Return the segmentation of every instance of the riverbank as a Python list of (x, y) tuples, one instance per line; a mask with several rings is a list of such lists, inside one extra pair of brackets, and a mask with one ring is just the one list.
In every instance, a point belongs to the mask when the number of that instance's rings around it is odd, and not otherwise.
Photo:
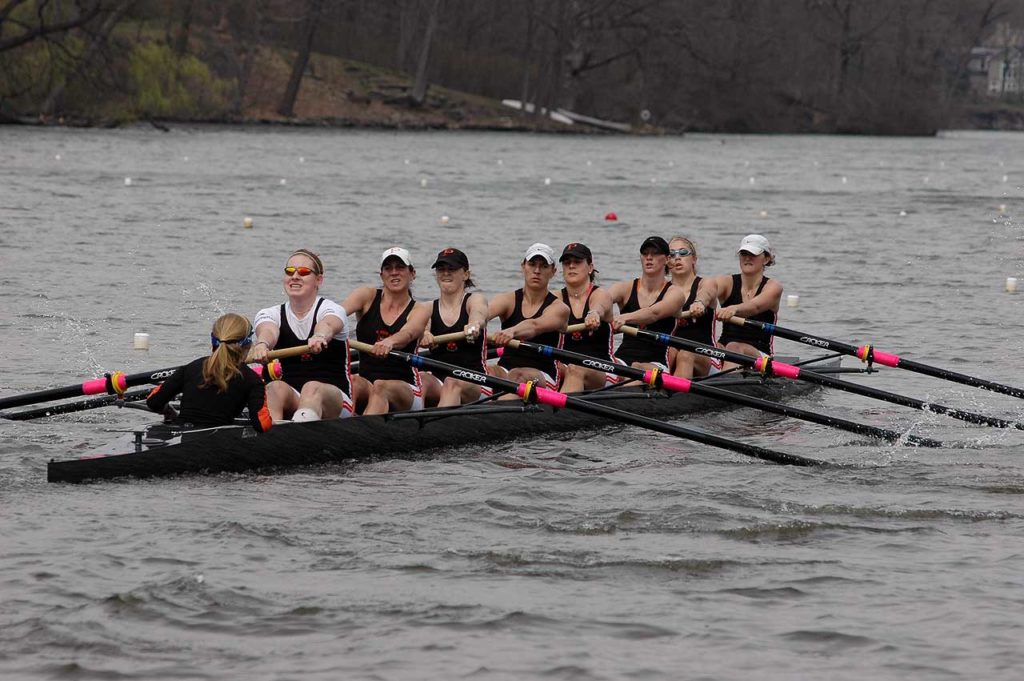
[[(350, 60), (318, 54), (312, 54), (290, 117), (279, 113), (294, 54), (286, 50), (260, 46), (254, 49), (248, 76), (229, 80), (211, 68), (209, 91), (235, 92), (218, 100), (208, 92), (196, 93), (192, 99), (160, 111), (136, 105), (139, 87), (124, 95), (113, 94), (100, 106), (87, 111), (68, 110), (57, 116), (28, 111), (0, 111), (0, 124), (61, 125), (72, 127), (114, 127), (148, 121), (159, 128), (174, 124), (195, 123), (429, 130), (521, 131), (563, 133), (615, 133), (601, 125), (525, 113), (493, 99), (431, 84), (423, 104), (416, 104), (411, 95), (414, 84), (405, 74)], [(629, 132), (644, 134), (667, 132), (650, 126), (634, 127)]]

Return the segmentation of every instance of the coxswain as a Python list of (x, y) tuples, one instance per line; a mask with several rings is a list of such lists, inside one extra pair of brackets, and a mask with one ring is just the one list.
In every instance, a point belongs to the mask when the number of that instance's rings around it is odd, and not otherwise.
[[(775, 264), (776, 259), (768, 239), (760, 234), (749, 234), (742, 239), (738, 251), (740, 273), (729, 275), (720, 275), (714, 278), (718, 299), (721, 304), (715, 315), (718, 320), (725, 322), (718, 343), (727, 350), (756, 357), (764, 354), (773, 355), (773, 342), (774, 336), (758, 329), (738, 326), (727, 322), (735, 316), (771, 324), (775, 324), (784, 286), (779, 281), (765, 277), (764, 270)], [(731, 364), (726, 362), (725, 367), (730, 368)]]
[[(483, 294), (466, 290), (475, 287), (471, 274), (468, 256), (458, 248), (447, 247), (438, 253), (432, 266), (439, 291), (439, 297), (432, 302), (429, 326), (421, 341), (421, 346), (429, 348), (433, 359), (481, 373), (486, 371), (486, 328), (488, 304)], [(436, 406), (449, 407), (476, 401), (484, 394), (489, 396), (490, 390), (477, 384), (452, 377), (436, 377), (425, 372), (422, 375), (425, 387), (432, 381), (438, 391), (439, 399)], [(433, 340), (436, 336), (464, 333), (463, 340), (452, 340), (439, 344)]]
[(349, 356), (347, 314), (339, 304), (318, 295), (324, 280), (324, 268), (319, 255), (307, 249), (298, 249), (290, 255), (284, 269), (283, 283), (287, 299), (286, 303), (260, 310), (254, 319), (256, 339), (249, 353), (249, 361), (263, 362), (271, 350), (309, 345), (306, 354), (279, 359), (284, 375), (282, 381), (274, 381), (267, 386), (268, 406), (275, 421), (290, 418), (295, 422), (346, 417), (353, 414)]
[[(670, 239), (668, 263), (673, 286), (687, 294), (681, 310), (687, 314), (678, 320), (672, 335), (710, 346), (715, 346), (715, 320), (714, 313), (717, 306), (717, 290), (714, 277), (701, 277), (697, 275), (697, 249), (692, 240), (684, 236), (675, 236)], [(673, 375), (684, 378), (703, 377), (717, 370), (721, 366), (709, 357), (682, 350), (670, 351)]]
[[(612, 320), (613, 330), (618, 331), (624, 325), (633, 326), (653, 332), (670, 334), (676, 326), (676, 313), (680, 311), (686, 296), (682, 289), (673, 286), (666, 276), (668, 269), (669, 244), (661, 236), (650, 236), (642, 242), (640, 249), (641, 278), (616, 283), (610, 289), (611, 300), (618, 305), (619, 315)], [(669, 365), (668, 347), (660, 343), (626, 335), (614, 353), (618, 359), (631, 366), (646, 369), (656, 369), (667, 372)]]
[(383, 252), (380, 262), (381, 287), (361, 287), (352, 292), (342, 303), (343, 309), (357, 316), (356, 339), (374, 347), (369, 353), (361, 353), (358, 376), (354, 377), (357, 393), (364, 390), (367, 397), (363, 415), (383, 414), (392, 411), (419, 410), (424, 407), (424, 396), (419, 371), (405, 363), (386, 358), (393, 349), (413, 354), (429, 319), (430, 305), (416, 303), (411, 293), (411, 286), (416, 274), (409, 251), (401, 247), (392, 247)]
[[(229, 312), (216, 320), (211, 331), (212, 354), (197, 359), (175, 370), (172, 375), (148, 395), (146, 404), (152, 411), (165, 413), (171, 421), (199, 427), (211, 427), (229, 425), (247, 408), (249, 421), (258, 434), (271, 429), (272, 421), (262, 380), (244, 361), (252, 340), (252, 326), (244, 316)], [(181, 393), (180, 412), (169, 411), (169, 401)]]
[[(503, 346), (512, 339), (525, 340), (561, 348), (562, 334), (568, 319), (570, 309), (547, 288), (556, 271), (554, 253), (550, 246), (542, 243), (534, 243), (526, 250), (521, 265), (524, 282), (522, 288), (499, 294), (490, 301), (488, 317), (501, 319), (501, 329), (492, 336), (496, 345)], [(496, 374), (517, 382), (532, 382), (537, 386), (556, 390), (558, 373), (555, 361), (530, 352), (506, 348), (496, 366), (489, 368)], [(505, 398), (515, 398), (506, 394)]]
[[(569, 307), (568, 327), (585, 324), (586, 329), (566, 333), (563, 342), (563, 349), (614, 363), (613, 347), (614, 339), (611, 327), (613, 316), (613, 304), (608, 291), (596, 285), (596, 271), (591, 250), (585, 244), (574, 242), (565, 246), (559, 259), (565, 284), (560, 293), (562, 302)], [(618, 377), (612, 374), (574, 364), (561, 365), (562, 382), (559, 390), (567, 393), (600, 388), (618, 382)]]

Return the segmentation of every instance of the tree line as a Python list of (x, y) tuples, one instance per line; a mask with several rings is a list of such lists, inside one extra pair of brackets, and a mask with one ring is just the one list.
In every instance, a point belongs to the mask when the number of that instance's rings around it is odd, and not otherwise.
[(238, 115), (249, 91), (257, 51), (266, 48), (287, 54), (291, 74), (270, 105), (282, 116), (291, 116), (314, 52), (354, 60), (407, 74), (411, 85), (404, 95), (410, 108), (425, 106), (431, 83), (497, 99), (512, 98), (551, 110), (561, 108), (604, 119), (649, 124), (667, 129), (743, 132), (860, 132), (890, 134), (926, 134), (948, 125), (967, 99), (969, 53), (1000, 25), (1020, 19), (1014, 0), (573, 0), (0, 0), (0, 116), (27, 116), (224, 118)]

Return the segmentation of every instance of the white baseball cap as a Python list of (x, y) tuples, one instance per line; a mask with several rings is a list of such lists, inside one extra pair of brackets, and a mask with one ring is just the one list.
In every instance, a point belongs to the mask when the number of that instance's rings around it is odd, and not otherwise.
[(537, 256), (543, 257), (549, 265), (553, 265), (555, 262), (555, 257), (553, 249), (548, 245), (541, 243), (533, 243), (526, 251), (523, 260), (525, 263)]
[(765, 252), (771, 253), (771, 247), (767, 238), (758, 234), (750, 234), (743, 238), (737, 252), (745, 251), (755, 255)]
[(396, 257), (402, 261), (407, 267), (412, 267), (411, 257), (408, 250), (400, 247), (392, 247), (383, 252), (380, 263), (382, 268), (387, 259), (390, 257)]

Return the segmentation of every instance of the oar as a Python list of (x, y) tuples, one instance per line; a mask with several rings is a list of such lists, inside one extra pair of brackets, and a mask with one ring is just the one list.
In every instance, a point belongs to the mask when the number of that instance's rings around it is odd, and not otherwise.
[(30, 409), (9, 413), (0, 414), (0, 418), (11, 420), (28, 420), (81, 411), (112, 405), (121, 406), (135, 406), (128, 403), (144, 400), (153, 389), (146, 388), (136, 391), (129, 391), (120, 396), (107, 395), (71, 402)]
[(718, 400), (747, 406), (881, 439), (890, 442), (902, 442), (909, 445), (933, 447), (942, 447), (943, 443), (935, 440), (902, 434), (895, 431), (875, 427), (817, 413), (755, 397), (741, 394), (667, 374), (659, 370), (644, 370), (549, 346), (524, 341), (512, 340), (506, 345), (513, 348), (529, 350), (543, 356), (601, 371), (642, 381), (649, 386), (677, 392), (708, 396)]
[[(824, 462), (754, 446), (660, 421), (535, 386), (532, 382), (520, 383), (476, 372), (418, 355), (392, 350), (388, 356), (396, 360), (403, 361), (414, 367), (486, 386), (499, 391), (517, 394), (527, 402), (545, 404), (558, 408), (567, 408), (601, 416), (617, 421), (696, 441), (776, 463), (805, 466), (822, 465)], [(350, 345), (362, 352), (371, 350), (372, 346), (356, 341), (350, 341)]]
[(119, 371), (109, 373), (102, 377), (88, 380), (81, 383), (3, 398), (0, 398), (0, 409), (3, 409), (85, 395), (108, 394), (123, 394), (127, 388), (142, 385), (158, 383), (169, 377), (177, 367), (163, 369), (127, 375)]
[(802, 380), (868, 397), (925, 411), (942, 414), (968, 422), (1002, 428), (1014, 428), (1024, 430), (1024, 424), (948, 407), (845, 381), (774, 360), (770, 357), (754, 357), (705, 345), (671, 335), (643, 330), (623, 325), (619, 331), (649, 340), (685, 349), (695, 353), (752, 368), (765, 375), (773, 375), (796, 380)]
[(733, 316), (728, 322), (738, 325), (752, 328), (787, 339), (857, 357), (867, 363), (876, 363), (886, 366), (908, 370), (930, 376), (1024, 399), (1024, 389), (1019, 388), (959, 373), (906, 359), (894, 354), (881, 351), (868, 344), (859, 347), (842, 342), (754, 320)]

